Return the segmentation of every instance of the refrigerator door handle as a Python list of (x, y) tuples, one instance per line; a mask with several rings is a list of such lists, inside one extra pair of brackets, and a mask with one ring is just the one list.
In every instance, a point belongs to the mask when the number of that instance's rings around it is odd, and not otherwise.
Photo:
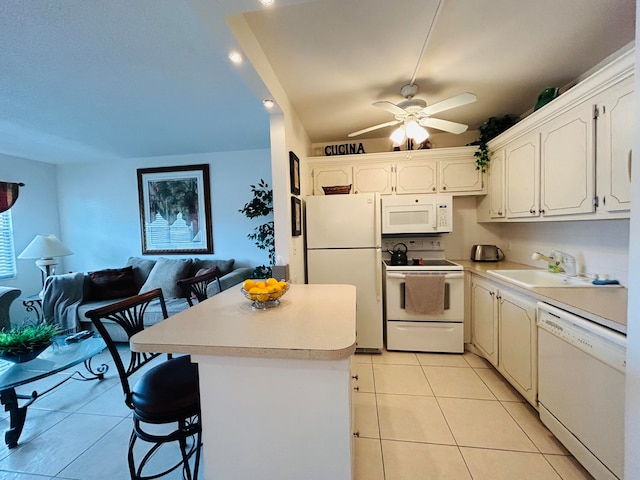
[(381, 291), (382, 285), (382, 258), (381, 249), (376, 249), (376, 266), (377, 264), (376, 271), (376, 300), (380, 302), (382, 293)]
[(382, 228), (381, 223), (381, 202), (380, 198), (379, 193), (374, 193), (374, 220), (375, 244), (375, 248), (381, 248), (381, 232)]

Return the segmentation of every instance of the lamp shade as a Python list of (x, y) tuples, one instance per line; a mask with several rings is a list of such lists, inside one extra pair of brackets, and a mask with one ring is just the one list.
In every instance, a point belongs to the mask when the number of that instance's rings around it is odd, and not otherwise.
[(18, 257), (20, 259), (32, 259), (49, 258), (65, 256), (74, 254), (69, 249), (60, 242), (54, 234), (47, 234), (45, 235), (37, 235), (23, 251)]

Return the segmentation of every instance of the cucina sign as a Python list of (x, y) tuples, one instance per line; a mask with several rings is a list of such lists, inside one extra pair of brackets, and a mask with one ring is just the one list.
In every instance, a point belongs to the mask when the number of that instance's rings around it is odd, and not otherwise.
[(366, 153), (364, 148), (363, 143), (348, 143), (344, 144), (326, 145), (324, 148), (324, 152), (325, 156), (339, 155), (362, 154)]

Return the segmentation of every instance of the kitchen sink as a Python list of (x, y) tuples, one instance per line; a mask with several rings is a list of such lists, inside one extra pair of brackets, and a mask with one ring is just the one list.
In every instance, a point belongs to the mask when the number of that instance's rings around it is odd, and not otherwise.
[(604, 285), (593, 285), (591, 278), (581, 277), (569, 277), (565, 275), (551, 273), (545, 270), (487, 270), (487, 273), (501, 279), (509, 281), (521, 286), (531, 288), (542, 287), (546, 288), (553, 287), (601, 287)]

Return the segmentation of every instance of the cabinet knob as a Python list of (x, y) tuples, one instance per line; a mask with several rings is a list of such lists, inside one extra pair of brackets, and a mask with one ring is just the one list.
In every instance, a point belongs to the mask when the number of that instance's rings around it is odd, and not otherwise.
[(433, 186), (432, 191), (436, 191), (436, 188), (434, 187)]
[(536, 213), (535, 209), (531, 208), (529, 211), (531, 214), (535, 214)]
[(359, 391), (359, 387), (357, 386), (356, 386), (352, 389), (355, 391)]
[(444, 185), (442, 188), (443, 191), (446, 191), (447, 189), (446, 185), (445, 187)]
[(354, 375), (350, 378), (357, 380), (358, 380), (358, 375), (356, 375), (358, 374)]
[(359, 437), (359, 431), (355, 431), (354, 433), (353, 431), (353, 436), (355, 437)]
[(502, 216), (503, 214), (502, 210), (500, 210), (496, 213), (498, 213), (498, 216)]
[(545, 210), (543, 209), (541, 209), (540, 212), (540, 214), (544, 215), (545, 214)]
[(489, 292), (490, 296), (493, 297), (494, 296), (494, 292), (490, 291), (492, 292)]

